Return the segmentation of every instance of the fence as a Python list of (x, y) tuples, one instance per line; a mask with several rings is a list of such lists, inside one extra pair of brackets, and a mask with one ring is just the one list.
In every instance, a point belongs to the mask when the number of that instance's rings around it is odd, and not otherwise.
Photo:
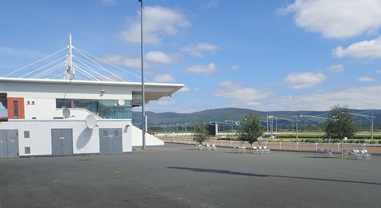
[[(309, 143), (287, 142), (261, 142), (259, 145), (256, 141), (252, 146), (266, 146), (272, 150), (285, 151), (307, 151), (314, 152), (318, 149), (333, 149), (334, 152), (341, 152), (341, 149), (345, 149), (350, 152), (351, 149), (356, 149), (360, 150), (363, 149), (367, 149), (369, 153), (374, 154), (381, 154), (381, 145), (377, 144), (366, 144), (346, 143), (340, 144), (342, 143)], [(244, 146), (247, 148), (251, 148), (250, 144), (246, 142), (242, 143), (241, 141), (221, 140), (208, 140), (204, 142), (204, 145), (211, 145), (213, 144), (217, 146), (223, 147), (227, 147)], [(196, 142), (191, 139), (184, 139), (168, 138), (166, 139), (161, 139), (165, 142), (175, 143), (190, 144), (196, 144)]]

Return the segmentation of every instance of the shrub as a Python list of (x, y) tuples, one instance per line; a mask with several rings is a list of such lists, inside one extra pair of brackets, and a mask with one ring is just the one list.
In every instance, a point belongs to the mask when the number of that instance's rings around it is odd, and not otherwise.
[(378, 144), (380, 142), (376, 140), (372, 140), (368, 143), (373, 144)]

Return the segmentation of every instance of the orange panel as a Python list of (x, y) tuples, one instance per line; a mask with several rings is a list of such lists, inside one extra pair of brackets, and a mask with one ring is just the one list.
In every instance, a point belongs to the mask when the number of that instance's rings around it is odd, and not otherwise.
[(18, 119), (25, 119), (24, 99), (25, 98), (9, 98), (8, 96), (7, 100), (8, 118), (10, 119), (14, 119), (14, 108), (13, 104), (15, 100), (16, 101), (18, 102)]

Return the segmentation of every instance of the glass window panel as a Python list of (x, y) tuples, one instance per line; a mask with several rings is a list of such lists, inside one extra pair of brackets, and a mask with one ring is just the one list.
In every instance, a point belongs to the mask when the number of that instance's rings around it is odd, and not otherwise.
[(13, 103), (14, 111), (14, 117), (16, 120), (19, 116), (18, 105), (18, 101), (14, 101)]

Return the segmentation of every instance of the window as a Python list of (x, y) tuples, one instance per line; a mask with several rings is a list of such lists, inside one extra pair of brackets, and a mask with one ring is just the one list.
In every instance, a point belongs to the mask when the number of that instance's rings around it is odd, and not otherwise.
[(103, 130), (103, 137), (108, 137), (108, 135), (107, 130)]
[(30, 138), (30, 132), (28, 131), (24, 131), (24, 138)]
[(17, 119), (18, 119), (19, 115), (18, 106), (18, 101), (13, 101), (14, 113), (14, 118)]
[(30, 154), (30, 147), (25, 147), (25, 154)]
[(117, 130), (114, 131), (114, 136), (118, 137), (119, 135), (119, 131)]
[[(62, 107), (71, 108), (83, 108), (105, 119), (132, 119), (132, 104), (131, 100), (124, 100), (124, 102), (118, 102), (118, 100), (102, 100), (82, 99), (56, 99), (56, 108), (64, 108)], [(122, 104), (119, 103), (124, 103)]]

